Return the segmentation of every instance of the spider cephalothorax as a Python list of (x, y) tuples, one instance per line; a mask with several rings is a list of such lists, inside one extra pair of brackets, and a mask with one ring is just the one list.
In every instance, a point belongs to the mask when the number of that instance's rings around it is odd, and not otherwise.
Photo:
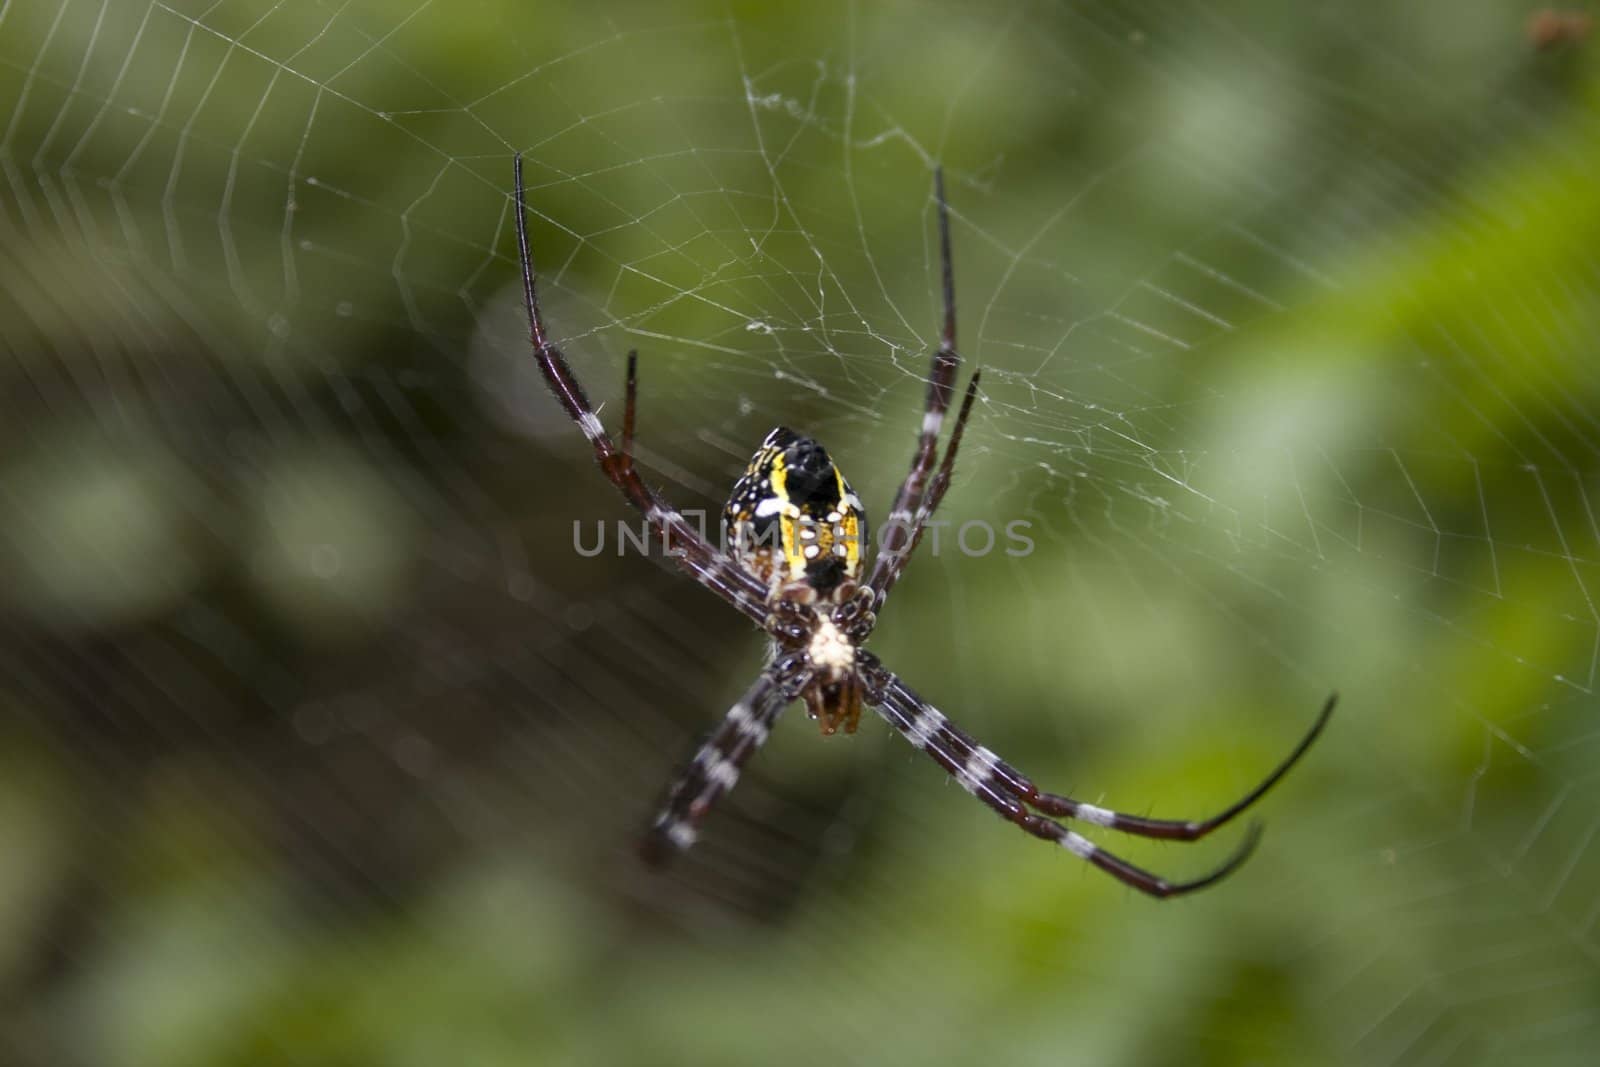
[(871, 594), (858, 585), (867, 528), (863, 505), (821, 444), (781, 426), (767, 436), (732, 491), (724, 511), (724, 536), (740, 566), (766, 583), (769, 614), (763, 625), (779, 649), (800, 655), (792, 670), (804, 681), (798, 693), (824, 734), (856, 731), (862, 702), (856, 650), (872, 629)]
[(1150, 838), (1197, 841), (1247, 810), (1295, 765), (1325, 726), (1336, 702), (1333, 696), (1294, 750), (1256, 787), (1220, 813), (1203, 820), (1159, 819), (1122, 813), (1042, 791), (1031, 780), (957, 726), (861, 646), (947, 489), (963, 430), (978, 394), (978, 372), (973, 372), (941, 462), (937, 446), (959, 369), (948, 213), (941, 174), (935, 171), (944, 313), (940, 342), (934, 351), (916, 453), (887, 516), (882, 542), (864, 575), (867, 523), (861, 504), (820, 443), (781, 427), (770, 432), (734, 489), (723, 516), (731, 554), (721, 552), (643, 480), (633, 462), (637, 358), (630, 352), (620, 447), (609, 437), (562, 352), (548, 337), (541, 317), (527, 235), (520, 155), (514, 165), (518, 248), (533, 354), (554, 395), (591, 443), (602, 470), (646, 520), (679, 567), (758, 626), (771, 638), (771, 660), (722, 720), (672, 787), (645, 843), (646, 857), (660, 859), (690, 846), (713, 803), (736, 784), (743, 765), (764, 741), (785, 706), (802, 699), (825, 733), (854, 732), (863, 703), (873, 708), (914, 747), (925, 752), (967, 791), (1028, 834), (1055, 844), (1141, 892), (1164, 898), (1208, 886), (1243, 864), (1259, 836), (1255, 827), (1224, 863), (1198, 878), (1175, 883), (1129, 863), (1056, 820), (1060, 817)]

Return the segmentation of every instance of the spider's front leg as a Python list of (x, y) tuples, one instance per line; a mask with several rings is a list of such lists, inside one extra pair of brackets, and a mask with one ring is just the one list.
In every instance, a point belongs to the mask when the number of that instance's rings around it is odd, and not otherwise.
[(1192, 841), (1204, 837), (1251, 807), (1298, 763), (1328, 723), (1338, 697), (1330, 696), (1313, 725), (1288, 756), (1253, 789), (1218, 815), (1199, 820), (1156, 819), (1126, 814), (1039, 790), (1029, 778), (974, 739), (892, 673), (868, 652), (860, 653), (862, 682), (869, 702), (909, 743), (929, 756), (966, 790), (1001, 816), (1033, 836), (1055, 843), (1142, 893), (1163, 898), (1185, 894), (1209, 886), (1236, 870), (1250, 856), (1261, 834), (1255, 823), (1225, 862), (1200, 876), (1186, 881), (1172, 881), (1131, 864), (1050, 818), (1053, 814), (1144, 837)]
[(784, 654), (768, 666), (732, 707), (672, 785), (649, 833), (641, 844), (641, 856), (648, 862), (659, 864), (694, 844), (699, 826), (719, 798), (735, 786), (744, 765), (765, 741), (779, 714), (809, 682), (809, 668), (802, 654)]

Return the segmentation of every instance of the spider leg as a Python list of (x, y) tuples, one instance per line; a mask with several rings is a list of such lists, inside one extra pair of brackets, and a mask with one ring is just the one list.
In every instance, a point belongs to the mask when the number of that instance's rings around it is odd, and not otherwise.
[(882, 587), (876, 591), (873, 610), (878, 610), (919, 543), (928, 521), (939, 505), (950, 484), (955, 458), (967, 420), (977, 395), (981, 371), (975, 371), (971, 378), (940, 468), (930, 484), (926, 497), (918, 509), (913, 523), (910, 542), (893, 563), (893, 569), (886, 575)]
[(937, 440), (952, 399), (960, 357), (956, 347), (955, 300), (948, 211), (941, 168), (935, 170), (935, 188), (939, 220), (943, 291), (944, 319), (941, 341), (932, 356), (928, 390), (918, 442), (907, 477), (900, 488), (885, 521), (882, 549), (875, 560), (867, 584), (876, 594), (876, 606), (880, 607), (915, 542), (916, 520), (937, 455)]
[(803, 656), (793, 654), (781, 658), (765, 669), (729, 711), (670, 788), (666, 800), (640, 847), (642, 857), (652, 864), (660, 864), (694, 844), (701, 823), (717, 799), (735, 786), (742, 767), (764, 742), (780, 713), (810, 680)]
[[(1145, 836), (1192, 840), (1225, 823), (1254, 802), (1298, 760), (1326, 723), (1333, 701), (1326, 705), (1316, 725), (1286, 761), (1243, 800), (1213, 819), (1198, 823), (1146, 819), (1123, 815), (1038, 791), (1031, 781), (959, 728), (868, 653), (861, 654), (870, 697), (880, 715), (915, 747), (929, 755), (967, 791), (1030, 834), (1055, 843), (1142, 893), (1163, 898), (1188, 893), (1210, 885), (1236, 870), (1252, 853), (1260, 837), (1260, 824), (1252, 824), (1244, 840), (1224, 863), (1196, 879), (1176, 883), (1129, 863), (1046, 816), (1063, 815)], [(1029, 805), (1037, 808), (1043, 815), (1028, 810)], [(1191, 827), (1202, 827), (1198, 833), (1187, 830)]]
[(766, 619), (765, 590), (760, 581), (716, 550), (680, 512), (647, 487), (631, 461), (636, 391), (636, 359), (630, 354), (628, 390), (621, 450), (612, 442), (561, 350), (549, 340), (542, 317), (535, 284), (535, 273), (527, 235), (522, 159), (520, 153), (514, 157), (514, 183), (516, 234), (530, 335), (534, 354), (548, 385), (567, 414), (585, 434), (605, 475), (646, 519), (677, 564), (701, 584), (727, 601), (759, 626)]
[(1157, 819), (1127, 814), (1084, 803), (1065, 796), (1039, 792), (1022, 775), (1015, 776), (1027, 786), (1021, 795), (1024, 801), (1040, 812), (1074, 818), (1138, 836), (1185, 841), (1197, 840), (1226, 824), (1253, 805), (1295, 766), (1322, 732), (1330, 718), (1338, 699), (1338, 693), (1329, 696), (1312, 726), (1285, 759), (1259, 783), (1240, 799), (1222, 811), (1204, 820), (1181, 820)]
[(630, 469), (633, 464), (633, 449), (637, 393), (637, 350), (630, 350), (628, 354), (624, 415), (621, 439), (621, 448), (625, 463)]
[(886, 700), (898, 701), (901, 706), (924, 716), (918, 733), (935, 737), (942, 746), (976, 768), (983, 768), (1007, 793), (1045, 815), (1063, 816), (1137, 836), (1160, 839), (1192, 841), (1203, 838), (1249, 809), (1295, 766), (1323, 731), (1336, 705), (1338, 693), (1330, 695), (1313, 724), (1291, 752), (1272, 771), (1240, 799), (1212, 817), (1199, 820), (1156, 819), (1119, 812), (1040, 790), (1031, 779), (983, 746), (920, 697), (893, 674), (886, 672)]

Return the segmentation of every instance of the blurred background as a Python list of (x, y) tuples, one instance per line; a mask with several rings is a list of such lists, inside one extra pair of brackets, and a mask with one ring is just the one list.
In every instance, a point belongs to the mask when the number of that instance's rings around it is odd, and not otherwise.
[[(1599, 610), (1600, 67), (1588, 9), (1515, 2), (846, 4), (20, 0), (0, 11), (0, 1060), (25, 1065), (820, 1063), (1584, 1063), (1600, 1029)], [(552, 329), (614, 429), (626, 350), (640, 349), (640, 459), (649, 479), (681, 506), (714, 514), (757, 443), (778, 423), (821, 437), (880, 521), (910, 458), (939, 311), (933, 168), (944, 167), (953, 217), (961, 349), (984, 378), (935, 550), (925, 541), (872, 644), (912, 685), (1045, 786), (1134, 812), (1195, 817), (1224, 806), (1287, 751), (1335, 687), (1341, 710), (1310, 758), (1262, 804), (1263, 846), (1237, 876), (1194, 898), (1156, 903), (1003, 824), (871, 715), (855, 737), (823, 738), (795, 707), (687, 856), (664, 873), (641, 868), (633, 847), (671, 775), (761, 665), (762, 641), (734, 612), (654, 559), (574, 549), (631, 516), (535, 373), (521, 321), (508, 196), (512, 153), (526, 153), (532, 238)], [(1240, 837), (1189, 846), (1094, 837), (1173, 878), (1204, 872)], [(1026, 522), (1031, 551), (956, 551), (960, 524)]]

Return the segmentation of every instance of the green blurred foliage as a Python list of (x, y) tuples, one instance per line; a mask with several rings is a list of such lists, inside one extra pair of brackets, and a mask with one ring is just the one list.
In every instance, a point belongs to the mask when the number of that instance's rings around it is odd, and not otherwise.
[[(506, 1063), (1580, 1063), (1600, 1030), (1600, 797), (1593, 786), (1597, 423), (1591, 347), (1600, 319), (1600, 92), (1594, 39), (1534, 45), (1528, 5), (1508, 3), (713, 4), (131, 3), (0, 4), (0, 856), (0, 1049), (15, 1064)], [(511, 243), (509, 158), (526, 155), (532, 236), (549, 318), (607, 419), (618, 413), (623, 353), (642, 350), (641, 460), (678, 503), (713, 512), (751, 446), (779, 422), (816, 432), (880, 516), (908, 456), (939, 299), (930, 174), (942, 165), (951, 191), (963, 350), (985, 381), (945, 519), (1026, 518), (1036, 550), (1024, 557), (923, 550), (873, 643), (914, 685), (1043, 782), (1128, 809), (1200, 814), (1248, 788), (1338, 684), (1343, 709), (1318, 749), (1264, 807), (1271, 828), (1248, 869), (1203, 896), (1159, 906), (1006, 829), (875, 722), (827, 743), (795, 712), (675, 872), (642, 871), (630, 847), (661, 782), (759, 665), (759, 641), (710, 598), (641, 560), (573, 555), (572, 525), (624, 514), (526, 359)], [(1115, 841), (1119, 855), (1172, 873), (1203, 870), (1223, 849)]]

